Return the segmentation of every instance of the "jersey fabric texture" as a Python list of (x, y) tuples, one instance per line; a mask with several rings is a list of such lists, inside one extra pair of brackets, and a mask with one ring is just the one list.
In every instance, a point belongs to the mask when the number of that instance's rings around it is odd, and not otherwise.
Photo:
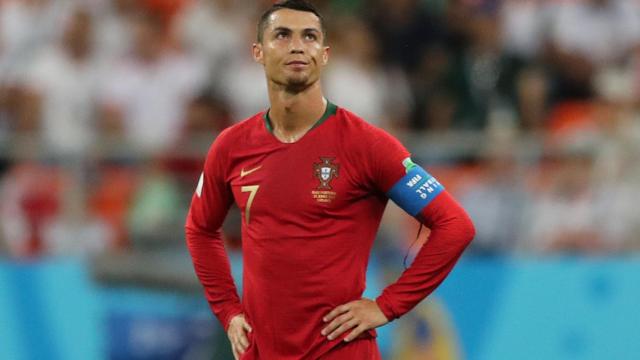
[[(347, 333), (331, 342), (320, 333), (325, 324), (322, 318), (337, 306), (360, 298), (365, 288), (365, 274), (371, 248), (388, 198), (387, 193), (409, 172), (403, 163), (411, 155), (396, 139), (346, 110), (329, 103), (324, 117), (296, 143), (283, 143), (272, 134), (268, 113), (260, 113), (223, 131), (210, 148), (198, 187), (193, 197), (186, 225), (187, 240), (196, 272), (203, 286), (212, 310), (226, 329), (232, 316), (243, 313), (254, 330), (249, 334), (250, 346), (241, 359), (318, 359), (339, 345)], [(432, 229), (429, 246), (423, 246), (412, 265), (397, 282), (387, 287), (376, 301), (390, 321), (408, 311), (433, 290), (447, 275), (474, 234), (467, 215), (446, 192), (441, 190), (416, 217)], [(240, 301), (230, 273), (230, 268), (220, 233), (220, 228), (230, 206), (234, 201), (242, 211), (243, 295)], [(362, 334), (361, 338), (376, 338), (375, 330)]]

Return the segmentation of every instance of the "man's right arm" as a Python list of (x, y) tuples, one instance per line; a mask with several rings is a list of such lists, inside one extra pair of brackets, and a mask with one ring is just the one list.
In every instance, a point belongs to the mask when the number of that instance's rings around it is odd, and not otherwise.
[(185, 227), (187, 245), (191, 255), (195, 271), (205, 291), (206, 297), (212, 310), (226, 331), (232, 318), (242, 312), (241, 304), (238, 295), (231, 273), (228, 257), (223, 243), (220, 229), (233, 199), (232, 193), (226, 179), (227, 154), (222, 146), (224, 131), (214, 143), (208, 153), (203, 171), (194, 194)]

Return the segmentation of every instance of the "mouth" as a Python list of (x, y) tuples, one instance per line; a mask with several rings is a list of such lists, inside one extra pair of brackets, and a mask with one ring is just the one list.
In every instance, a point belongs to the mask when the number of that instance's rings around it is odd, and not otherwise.
[(292, 66), (304, 66), (308, 65), (308, 62), (303, 61), (299, 60), (293, 60), (295, 61), (290, 61), (286, 63), (285, 64), (285, 65)]

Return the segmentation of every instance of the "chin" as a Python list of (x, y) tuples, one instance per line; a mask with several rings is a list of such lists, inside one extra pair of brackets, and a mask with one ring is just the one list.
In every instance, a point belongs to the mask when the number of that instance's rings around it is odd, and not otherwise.
[(288, 88), (295, 89), (303, 89), (307, 87), (311, 84), (309, 80), (309, 77), (305, 76), (303, 77), (291, 77), (287, 79), (286, 83)]
[(288, 76), (286, 80), (288, 84), (299, 84), (308, 83), (310, 78), (307, 74), (299, 73), (300, 74), (295, 74), (291, 76)]

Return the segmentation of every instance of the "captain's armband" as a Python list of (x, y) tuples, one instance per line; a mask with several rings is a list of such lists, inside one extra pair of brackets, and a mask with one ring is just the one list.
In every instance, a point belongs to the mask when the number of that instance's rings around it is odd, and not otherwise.
[(409, 157), (403, 161), (407, 172), (405, 176), (398, 181), (387, 193), (387, 196), (397, 204), (397, 205), (408, 213), (415, 217), (434, 199), (444, 190), (444, 187), (431, 175), (418, 165), (413, 163)]

